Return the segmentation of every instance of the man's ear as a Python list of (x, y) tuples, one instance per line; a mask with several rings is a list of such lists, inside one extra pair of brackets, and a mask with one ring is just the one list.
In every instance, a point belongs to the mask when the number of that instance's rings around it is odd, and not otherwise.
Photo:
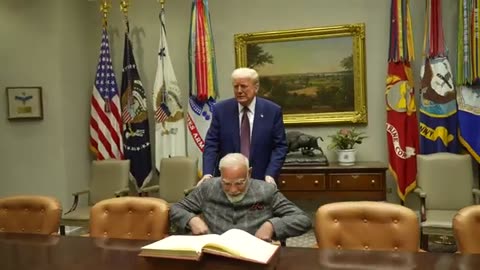
[(247, 177), (248, 175), (248, 178), (250, 178), (252, 170), (252, 167), (249, 167), (247, 174), (248, 173)]

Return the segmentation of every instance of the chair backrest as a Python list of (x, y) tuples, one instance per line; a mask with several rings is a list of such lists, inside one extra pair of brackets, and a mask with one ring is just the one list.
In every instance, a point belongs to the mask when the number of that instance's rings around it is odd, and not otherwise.
[(156, 240), (164, 238), (168, 235), (169, 223), (169, 206), (167, 202), (161, 199), (150, 197), (118, 197), (104, 200), (97, 203), (91, 208), (90, 217), (90, 236), (95, 237), (133, 239), (139, 239)]
[(91, 178), (89, 187), (90, 191), (89, 204), (92, 205), (102, 200), (113, 197), (115, 192), (124, 188), (128, 187), (130, 164), (130, 160), (117, 160), (112, 159), (108, 160), (96, 160), (92, 161)]
[(39, 234), (50, 234), (58, 232), (62, 210), (61, 205), (58, 200), (52, 197), (31, 195), (26, 195), (24, 196), (16, 196), (0, 198), (0, 232), (28, 233)]
[(462, 155), (450, 153), (437, 153), (426, 155), (417, 155), (417, 185), (427, 194), (426, 201), (427, 210), (458, 210), (469, 205), (473, 205), (473, 196), (472, 192), (474, 179), (471, 159), (470, 155)]
[(177, 202), (185, 197), (184, 190), (194, 187), (198, 180), (197, 165), (198, 161), (196, 158), (188, 157), (184, 157), (176, 156), (178, 157), (162, 158), (160, 162), (159, 191), (160, 198), (164, 199), (168, 202)]
[(417, 252), (419, 248), (419, 226), (416, 214), (411, 210), (405, 207), (399, 205), (383, 202), (362, 201), (360, 202), (340, 202), (327, 204), (320, 207), (316, 212), (315, 229), (315, 234), (319, 248), (326, 249), (383, 250), (396, 250)]
[(466, 253), (480, 253), (480, 205), (473, 205), (464, 208), (459, 211), (455, 216), (453, 220), (453, 229), (457, 244), (457, 248), (459, 252)]

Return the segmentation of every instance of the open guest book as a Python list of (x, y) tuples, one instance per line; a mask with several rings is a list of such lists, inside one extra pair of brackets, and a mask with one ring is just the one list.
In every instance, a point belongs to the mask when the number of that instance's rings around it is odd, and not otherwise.
[(140, 256), (195, 260), (200, 260), (202, 253), (208, 253), (258, 263), (267, 264), (280, 246), (272, 244), (255, 237), (247, 232), (237, 229), (231, 229), (220, 235), (214, 234), (200, 235), (196, 236), (192, 235), (174, 235), (145, 246), (141, 248)]

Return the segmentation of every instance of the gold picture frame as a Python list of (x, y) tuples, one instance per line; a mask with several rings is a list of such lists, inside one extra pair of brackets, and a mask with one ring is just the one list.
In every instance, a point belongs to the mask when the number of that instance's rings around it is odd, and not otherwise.
[(363, 23), (313, 28), (298, 29), (278, 31), (234, 34), (236, 67), (249, 67), (257, 70), (260, 76), (260, 87), (258, 95), (269, 99), (283, 107), (285, 125), (297, 125), (347, 123), (367, 124), (367, 111), (365, 77), (365, 27)]
[(43, 108), (42, 91), (42, 87), (33, 86), (31, 87), (6, 87), (7, 103), (7, 114), (9, 120), (43, 120)]

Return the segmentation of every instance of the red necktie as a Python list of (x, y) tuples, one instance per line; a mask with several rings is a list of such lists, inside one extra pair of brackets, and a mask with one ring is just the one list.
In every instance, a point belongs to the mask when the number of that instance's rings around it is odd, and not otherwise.
[(241, 121), (240, 142), (241, 140), (241, 153), (248, 158), (249, 158), (250, 148), (250, 123), (247, 115), (249, 111), (248, 107), (244, 107), (242, 111), (243, 113)]

